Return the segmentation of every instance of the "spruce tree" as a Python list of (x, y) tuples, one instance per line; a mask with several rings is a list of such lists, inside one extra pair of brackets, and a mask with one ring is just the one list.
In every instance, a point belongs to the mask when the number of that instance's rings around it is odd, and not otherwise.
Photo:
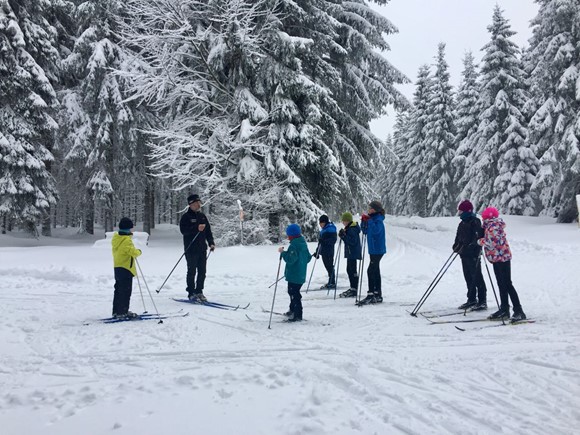
[(481, 93), (478, 102), (478, 110), (480, 114), (480, 122), (473, 136), (473, 149), (466, 161), (467, 168), (461, 183), (465, 185), (461, 196), (468, 198), (483, 207), (491, 203), (501, 208), (504, 213), (519, 214), (534, 214), (536, 205), (529, 191), (537, 170), (537, 161), (529, 146), (526, 119), (522, 112), (527, 101), (525, 86), (525, 76), (521, 66), (518, 47), (509, 38), (515, 33), (511, 30), (508, 20), (503, 17), (502, 11), (497, 5), (494, 10), (492, 23), (488, 28), (492, 40), (485, 45), (481, 71)]
[(456, 131), (454, 121), (454, 101), (452, 87), (449, 82), (448, 64), (445, 59), (445, 44), (441, 43), (438, 47), (438, 53), (435, 71), (429, 92), (429, 99), (427, 103), (427, 117), (424, 129), (425, 135), (423, 153), (418, 171), (424, 176), (428, 187), (428, 216), (448, 216), (453, 214), (455, 210), (455, 201), (456, 193), (453, 181), (454, 175), (451, 162), (455, 154), (455, 137)]
[[(16, 1), (0, 0), (0, 209), (3, 225), (9, 220), (23, 222), (29, 231), (35, 231), (35, 224), (39, 218), (49, 219), (50, 206), (56, 203), (57, 195), (54, 180), (49, 170), (57, 125), (52, 115), (58, 103), (55, 91), (49, 77), (53, 66), (58, 63), (58, 52), (55, 48), (56, 36), (42, 14), (49, 5), (30, 1)], [(43, 69), (39, 62), (48, 68)]]
[(478, 79), (479, 75), (472, 52), (467, 52), (464, 57), (463, 62), (464, 68), (462, 72), (462, 78), (458, 90), (456, 100), (455, 123), (457, 131), (455, 140), (456, 144), (456, 152), (453, 162), (455, 173), (455, 180), (458, 192), (462, 191), (464, 186), (460, 184), (463, 174), (465, 170), (466, 158), (472, 151), (473, 147), (472, 136), (477, 129), (478, 123), (478, 118), (477, 103), (480, 91)]
[(578, 215), (574, 196), (580, 194), (580, 4), (574, 0), (539, 0), (539, 12), (532, 22), (533, 32), (527, 57), (526, 68), (530, 73), (530, 81), (534, 112), (530, 122), (530, 132), (531, 140), (540, 159), (540, 169), (532, 187), (534, 192), (539, 196), (544, 214), (558, 216), (559, 222), (570, 222)]

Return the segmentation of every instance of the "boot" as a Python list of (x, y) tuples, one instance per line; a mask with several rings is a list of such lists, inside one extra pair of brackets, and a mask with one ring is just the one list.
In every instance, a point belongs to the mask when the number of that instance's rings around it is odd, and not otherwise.
[(470, 301), (468, 300), (467, 302), (459, 306), (458, 309), (462, 310), (466, 310), (476, 306), (477, 305), (477, 301)]
[(295, 322), (302, 321), (302, 314), (297, 314), (292, 312), (288, 317), (287, 321), (290, 322)]
[(489, 320), (500, 320), (509, 319), (510, 315), (509, 308), (505, 309), (506, 308), (500, 308), (499, 310), (488, 317)]
[(358, 292), (357, 291), (357, 290), (353, 288), (349, 288), (349, 289), (343, 292), (338, 296), (341, 298), (343, 298), (356, 297)]
[[(358, 302), (357, 305), (362, 305), (373, 304), (377, 303), (376, 296), (375, 297), (374, 293), (368, 293), (366, 297)], [(382, 303), (382, 299), (381, 297), (381, 301)]]
[(471, 308), (471, 311), (481, 311), (486, 310), (488, 309), (487, 304), (486, 302), (479, 302), (478, 304)]
[(527, 318), (524, 312), (520, 309), (518, 312), (514, 311), (514, 313), (510, 320), (511, 323), (515, 323), (526, 319)]

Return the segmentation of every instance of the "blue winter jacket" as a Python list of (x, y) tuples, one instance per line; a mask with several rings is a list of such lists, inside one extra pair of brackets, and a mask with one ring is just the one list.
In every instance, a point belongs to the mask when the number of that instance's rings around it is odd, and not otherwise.
[(362, 249), (360, 237), (361, 230), (359, 226), (356, 222), (351, 222), (345, 227), (342, 238), (345, 247), (344, 254), (344, 258), (351, 260), (360, 260), (362, 257)]
[(380, 255), (386, 253), (386, 239), (384, 223), (385, 216), (380, 213), (374, 213), (370, 215), (370, 219), (365, 222), (362, 222), (361, 227), (363, 233), (367, 235), (368, 251), (369, 255)]
[(336, 243), (337, 239), (337, 230), (335, 225), (333, 222), (329, 222), (320, 230), (319, 237), (318, 254), (324, 257), (334, 257), (334, 247)]

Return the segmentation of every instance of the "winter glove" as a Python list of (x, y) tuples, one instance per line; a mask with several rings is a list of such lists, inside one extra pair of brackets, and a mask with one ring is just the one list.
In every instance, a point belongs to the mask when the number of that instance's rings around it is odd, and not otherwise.
[(319, 258), (318, 251), (317, 251), (313, 253), (312, 256), (312, 257), (317, 259)]
[(344, 229), (341, 229), (338, 234), (339, 237), (342, 238), (345, 236), (346, 232)]
[(453, 252), (458, 253), (460, 252), (461, 248), (461, 247), (459, 243), (455, 243), (452, 247)]

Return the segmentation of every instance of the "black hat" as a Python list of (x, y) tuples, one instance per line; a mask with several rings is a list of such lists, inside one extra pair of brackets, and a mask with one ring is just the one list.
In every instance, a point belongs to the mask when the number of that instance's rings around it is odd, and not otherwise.
[(192, 194), (188, 196), (187, 200), (188, 204), (190, 204), (197, 201), (201, 201), (201, 200), (198, 194)]
[(319, 223), (325, 223), (325, 224), (329, 223), (329, 217), (326, 215), (321, 215), (319, 218)]
[(124, 217), (120, 219), (119, 225), (119, 229), (122, 230), (128, 230), (134, 227), (134, 225), (130, 218)]
[(380, 212), (384, 211), (382, 204), (379, 201), (375, 200), (370, 202), (369, 207), (370, 208), (374, 209), (375, 211)]

